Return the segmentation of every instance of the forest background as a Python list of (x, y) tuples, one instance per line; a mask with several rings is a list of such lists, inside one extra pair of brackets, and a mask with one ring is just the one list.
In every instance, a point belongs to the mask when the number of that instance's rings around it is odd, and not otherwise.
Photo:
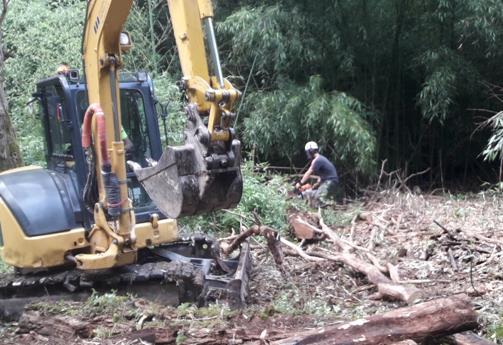
[[(499, 0), (294, 0), (257, 1), (247, 0), (215, 1), (217, 35), (225, 75), (245, 94), (238, 108), (237, 128), (249, 158), (274, 165), (301, 166), (305, 164), (304, 143), (309, 140), (318, 141), (324, 153), (334, 161), (347, 182), (369, 182), (376, 178), (382, 161), (387, 159), (388, 169), (402, 169), (406, 174), (431, 168), (423, 178), (432, 186), (449, 181), (467, 186), (502, 180), (503, 114), (498, 112), (503, 106), (503, 66), (503, 3)], [(4, 76), (11, 117), (24, 164), (44, 164), (44, 146), (41, 128), (33, 106), (27, 106), (37, 81), (52, 75), (60, 62), (67, 62), (73, 67), (81, 68), (81, 47), (86, 1), (70, 0), (12, 0), (3, 27)], [(179, 143), (184, 122), (179, 92), (175, 84), (181, 74), (165, 0), (136, 0), (126, 28), (133, 36), (134, 48), (126, 57), (126, 71), (146, 70), (153, 76), (158, 99), (169, 102), (170, 141)]]

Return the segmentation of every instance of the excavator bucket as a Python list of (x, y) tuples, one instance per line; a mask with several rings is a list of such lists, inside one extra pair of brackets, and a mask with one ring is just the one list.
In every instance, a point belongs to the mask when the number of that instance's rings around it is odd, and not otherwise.
[(177, 218), (222, 209), (234, 208), (239, 202), (242, 194), (243, 182), (240, 169), (241, 157), (241, 144), (237, 139), (229, 143), (210, 143), (209, 134), (194, 105), (187, 106), (188, 121), (185, 146), (167, 146), (156, 166), (135, 170), (135, 174), (149, 196), (162, 213), (171, 218)]

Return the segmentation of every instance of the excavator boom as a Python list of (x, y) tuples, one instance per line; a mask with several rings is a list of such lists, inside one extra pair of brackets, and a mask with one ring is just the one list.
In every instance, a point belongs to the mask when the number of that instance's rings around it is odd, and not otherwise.
[[(180, 147), (168, 147), (156, 167), (136, 171), (139, 180), (156, 205), (168, 216), (174, 218), (233, 207), (239, 203), (242, 191), (242, 179), (240, 171), (240, 142), (234, 138), (234, 132), (230, 125), (235, 115), (231, 110), (241, 94), (223, 76), (213, 25), (213, 9), (209, 0), (168, 0), (169, 7), (183, 74), (183, 85), (189, 104), (186, 109), (188, 122), (185, 134), (186, 144)], [(206, 50), (210, 52), (212, 64), (208, 66)], [(202, 117), (207, 117), (207, 127), (203, 122)]]
[[(186, 109), (187, 115), (186, 142), (182, 146), (166, 148), (159, 161), (147, 167), (131, 162), (138, 180), (154, 203), (166, 217), (174, 218), (233, 207), (240, 201), (242, 190), (240, 143), (235, 137), (231, 124), (234, 117), (233, 108), (241, 94), (223, 76), (212, 22), (213, 12), (210, 0), (167, 0), (183, 73), (182, 85), (188, 102)], [(137, 236), (134, 221), (134, 212), (128, 196), (126, 158), (126, 152), (121, 135), (122, 131), (118, 72), (123, 65), (122, 54), (131, 48), (131, 37), (122, 31), (133, 0), (90, 0), (88, 4), (83, 50), (85, 70), (90, 105), (84, 117), (82, 132), (82, 145), (93, 163), (99, 195), (94, 208), (95, 224), (90, 234), (92, 248), (91, 253), (78, 254), (75, 261), (83, 269), (96, 269), (136, 262)], [(207, 64), (206, 49), (210, 52), (212, 64)]]

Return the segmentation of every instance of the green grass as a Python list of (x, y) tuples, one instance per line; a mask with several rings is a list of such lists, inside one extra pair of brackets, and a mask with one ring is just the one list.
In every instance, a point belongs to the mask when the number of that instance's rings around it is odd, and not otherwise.
[(498, 323), (494, 324), (489, 330), (489, 334), (491, 334), (491, 339), (494, 340), (503, 340), (503, 320)]
[(0, 274), (11, 273), (13, 272), (13, 268), (7, 264), (0, 258)]
[(84, 302), (59, 301), (57, 302), (42, 302), (31, 305), (31, 308), (42, 312), (47, 315), (65, 315), (77, 317), (94, 317), (102, 315), (109, 315), (115, 323), (127, 319), (135, 319), (141, 316), (141, 311), (134, 306), (134, 302), (132, 296), (122, 296), (113, 291), (106, 293), (99, 293), (94, 291), (88, 299)]

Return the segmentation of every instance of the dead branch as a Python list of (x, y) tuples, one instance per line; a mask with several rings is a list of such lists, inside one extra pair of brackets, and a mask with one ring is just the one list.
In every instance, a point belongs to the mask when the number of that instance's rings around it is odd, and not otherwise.
[(367, 258), (371, 261), (372, 264), (378, 268), (381, 272), (385, 274), (389, 273), (388, 268), (384, 266), (380, 263), (378, 258), (374, 255), (370, 253), (366, 253)]
[(355, 215), (352, 220), (351, 223), (350, 235), (349, 240), (350, 242), (354, 242), (354, 236), (356, 228), (356, 222), (359, 216), (360, 215)]
[(451, 247), (447, 249), (447, 253), (449, 260), (449, 261), (454, 272), (460, 271), (459, 270), (459, 268), (455, 258), (454, 257)]
[(289, 241), (282, 237), (280, 240), (282, 244), (286, 245), (288, 247), (299, 256), (303, 258), (308, 261), (318, 261), (316, 262), (326, 261), (322, 258), (309, 255), (303, 250), (298, 246)]
[(420, 172), (414, 173), (410, 175), (403, 180), (404, 185), (405, 184), (411, 179), (414, 177), (422, 175), (430, 171), (431, 169), (430, 167)]
[(391, 280), (396, 283), (400, 282), (400, 277), (398, 272), (398, 268), (390, 263), (388, 263), (387, 266)]
[(376, 192), (378, 192), (380, 187), (382, 177), (383, 177), (385, 166), (387, 162), (387, 159), (384, 159), (382, 162), (382, 163), (378, 180), (376, 188)]
[(344, 252), (349, 252), (354, 249), (365, 252), (369, 252), (369, 249), (354, 244), (354, 243), (350, 242), (339, 237), (331, 228), (327, 226), (323, 219), (321, 215), (321, 209), (318, 214), (319, 221), (321, 228), (323, 232), (332, 242)]
[(372, 229), (369, 237), (370, 237), (367, 245), (367, 249), (370, 251), (374, 250), (375, 246), (375, 239), (377, 235), (377, 230), (378, 228), (374, 226)]
[(387, 344), (408, 340), (420, 342), (428, 338), (436, 339), (441, 336), (452, 334), (477, 327), (477, 316), (468, 296), (464, 295), (460, 295), (434, 300), (409, 307), (397, 309), (380, 315), (376, 315), (355, 321), (314, 330), (298, 333), (286, 339), (271, 343), (275, 345), (306, 344), (330, 344), (334, 345), (349, 344), (369, 345), (374, 344)]
[(349, 253), (335, 253), (331, 255), (311, 250), (308, 254), (329, 260), (342, 263), (357, 271), (366, 275), (368, 280), (377, 286), (378, 290), (377, 298), (385, 297), (406, 302), (410, 305), (414, 303), (421, 298), (421, 291), (414, 286), (395, 283), (383, 274), (377, 267), (362, 260), (356, 256)]
[(222, 251), (225, 255), (229, 255), (238, 248), (247, 239), (252, 236), (256, 236), (258, 235), (262, 236), (266, 239), (268, 247), (273, 256), (275, 262), (278, 266), (282, 265), (284, 258), (281, 248), (281, 243), (279, 239), (279, 235), (276, 231), (269, 227), (265, 226), (254, 225), (242, 232), (236, 237), (234, 238), (229, 246), (225, 247), (222, 246)]

